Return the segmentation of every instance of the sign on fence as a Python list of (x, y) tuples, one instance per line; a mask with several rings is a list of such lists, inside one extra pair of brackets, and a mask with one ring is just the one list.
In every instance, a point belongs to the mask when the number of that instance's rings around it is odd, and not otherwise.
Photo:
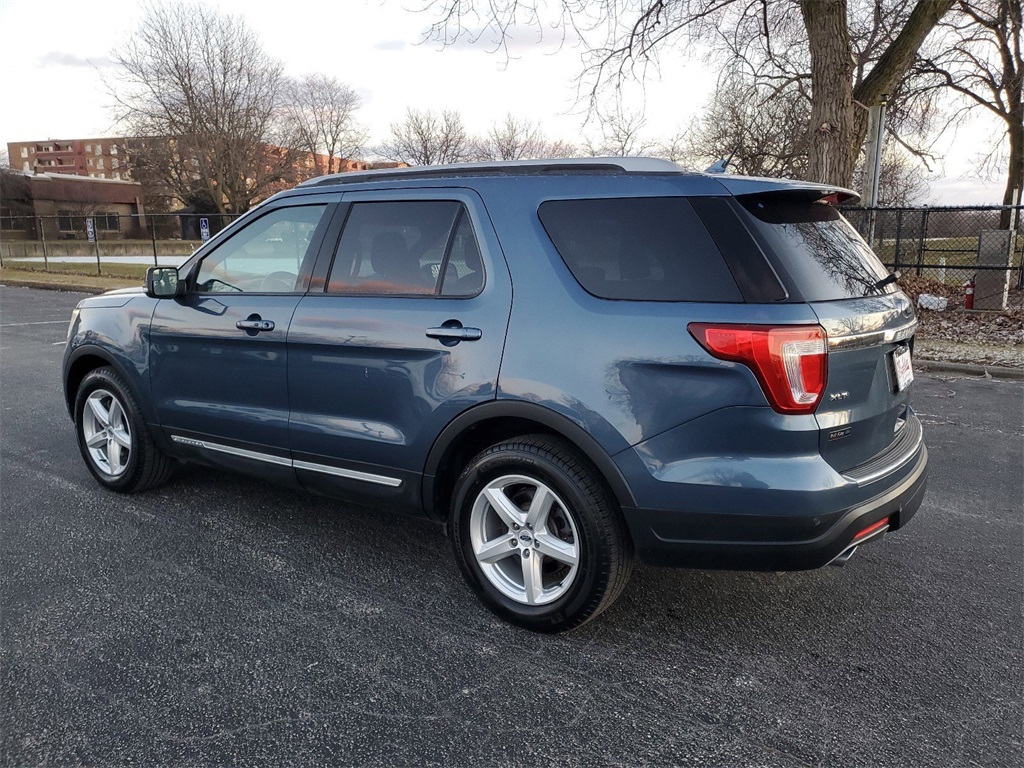
[(94, 219), (90, 217), (91, 218), (86, 218), (86, 228), (88, 240), (90, 242), (95, 242), (96, 238), (96, 234), (94, 222)]
[(209, 218), (200, 218), (199, 222), (201, 238), (204, 243), (210, 239), (210, 233)]

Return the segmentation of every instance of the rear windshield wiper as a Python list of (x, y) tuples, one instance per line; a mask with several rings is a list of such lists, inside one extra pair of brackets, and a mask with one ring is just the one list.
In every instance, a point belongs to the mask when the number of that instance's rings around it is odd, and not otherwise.
[(880, 291), (889, 285), (896, 282), (901, 277), (900, 273), (894, 271), (885, 277), (870, 285), (868, 287), (865, 292), (864, 296), (873, 291)]

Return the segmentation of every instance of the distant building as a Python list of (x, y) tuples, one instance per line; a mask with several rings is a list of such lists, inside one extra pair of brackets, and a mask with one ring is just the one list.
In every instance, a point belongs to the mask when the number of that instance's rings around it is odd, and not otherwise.
[(125, 152), (126, 140), (121, 138), (96, 138), (92, 139), (51, 140), (7, 143), (10, 169), (26, 172), (40, 171), (104, 179), (123, 180), (130, 179)]
[(102, 239), (116, 239), (134, 236), (147, 225), (141, 184), (124, 180), (91, 178), (87, 176), (51, 173), (29, 173), (13, 171), (0, 176), (0, 227), (5, 238), (37, 237), (41, 226), (46, 239), (85, 239), (87, 230), (86, 219), (92, 219), (94, 228)]
[[(128, 158), (137, 139), (126, 136), (88, 139), (52, 139), (23, 142), (11, 142), (7, 144), (11, 169), (26, 172), (40, 171), (50, 173), (69, 174), (103, 179), (132, 180)], [(297, 152), (295, 164), (296, 175), (305, 178), (322, 173), (360, 171), (408, 166), (400, 162), (374, 162), (335, 157), (332, 163), (326, 155)], [(287, 150), (271, 145), (266, 145), (267, 156), (279, 156)]]
[[(176, 141), (167, 137), (157, 138), (110, 137), (87, 139), (55, 139), (7, 143), (11, 170), (26, 173), (62, 174), (103, 180), (126, 181), (136, 180), (143, 183), (146, 197), (152, 209), (159, 211), (179, 211), (185, 205), (163, 181), (164, 169), (143, 166), (140, 161), (136, 166), (136, 176), (132, 175), (132, 152), (143, 157), (147, 146), (155, 150), (158, 159), (163, 151), (174, 157)], [(328, 172), (362, 171), (382, 168), (407, 167), (404, 163), (372, 162), (340, 158), (329, 159), (326, 155), (284, 149), (273, 145), (264, 145), (263, 151), (267, 168), (279, 168), (283, 158), (290, 168), (285, 170), (282, 180), (267, 186), (265, 196), (293, 187), (298, 182)]]

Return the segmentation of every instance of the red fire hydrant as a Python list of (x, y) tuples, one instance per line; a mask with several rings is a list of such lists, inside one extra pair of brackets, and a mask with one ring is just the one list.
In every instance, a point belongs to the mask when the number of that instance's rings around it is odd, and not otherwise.
[(964, 309), (974, 309), (974, 303), (975, 283), (973, 277), (963, 284), (965, 289), (964, 302)]

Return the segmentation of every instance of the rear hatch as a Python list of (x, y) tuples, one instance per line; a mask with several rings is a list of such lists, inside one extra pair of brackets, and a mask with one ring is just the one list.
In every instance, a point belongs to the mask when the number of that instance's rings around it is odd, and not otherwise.
[(785, 285), (791, 301), (805, 302), (812, 307), (827, 335), (827, 385), (815, 413), (820, 431), (820, 453), (836, 470), (859, 482), (869, 482), (911, 457), (920, 441), (920, 425), (910, 409), (912, 366), (908, 367), (917, 322), (911, 301), (897, 288), (893, 277), (833, 204), (843, 199), (843, 193), (823, 197), (819, 191), (795, 190), (739, 196), (750, 226)]

